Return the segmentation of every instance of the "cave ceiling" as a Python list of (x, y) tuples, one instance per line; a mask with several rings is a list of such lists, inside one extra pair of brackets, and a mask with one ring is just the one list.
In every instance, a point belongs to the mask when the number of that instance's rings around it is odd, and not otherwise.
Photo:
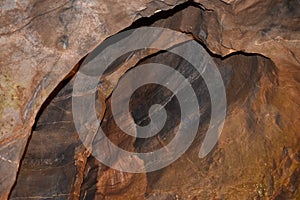
[[(59, 1), (41, 0), (5, 0), (0, 3), (0, 171), (0, 199), (159, 199), (300, 199), (300, 40), (300, 0), (285, 1), (281, 0), (163, 0), (159, 1), (147, 0), (128, 1), (66, 0)], [(227, 110), (224, 126), (216, 146), (206, 157), (198, 159), (199, 145), (204, 138), (210, 120), (211, 103), (205, 82), (196, 71), (188, 71), (190, 63), (182, 61), (174, 54), (154, 49), (144, 49), (119, 57), (103, 76), (103, 87), (98, 88), (96, 106), (103, 105), (97, 115), (101, 122), (101, 126), (111, 141), (129, 151), (147, 152), (164, 146), (172, 140), (174, 132), (178, 126), (178, 99), (176, 100), (167, 88), (159, 88), (154, 85), (149, 85), (138, 90), (129, 106), (137, 124), (149, 123), (144, 109), (149, 110), (152, 104), (165, 104), (168, 116), (164, 131), (157, 136), (147, 140), (134, 138), (123, 133), (114, 121), (111, 109), (112, 93), (121, 77), (140, 64), (157, 63), (172, 65), (188, 78), (198, 98), (202, 115), (195, 140), (184, 154), (172, 164), (158, 171), (137, 174), (117, 171), (100, 163), (82, 143), (73, 122), (72, 109), (72, 93), (76, 75), (85, 59), (104, 42), (121, 31), (150, 26), (164, 28), (181, 33), (184, 37), (154, 37), (153, 43), (164, 44), (166, 49), (176, 48), (185, 42), (186, 37), (200, 45), (216, 66), (224, 83), (226, 94)], [(96, 134), (94, 142), (103, 145)], [(150, 39), (145, 35), (138, 39), (146, 41)], [(126, 96), (127, 91), (122, 91), (120, 95)], [(118, 152), (104, 152), (109, 155)]]

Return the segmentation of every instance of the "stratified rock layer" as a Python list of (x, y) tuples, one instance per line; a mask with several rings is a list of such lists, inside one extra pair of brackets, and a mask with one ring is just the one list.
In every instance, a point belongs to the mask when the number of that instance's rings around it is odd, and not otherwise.
[(31, 1), (1, 1), (0, 56), (1, 98), (0, 115), (1, 121), (0, 144), (0, 170), (3, 175), (1, 179), (0, 198), (7, 198), (11, 188), (13, 186), (20, 162), (23, 153), (36, 115), (42, 104), (62, 79), (67, 76), (80, 59), (99, 44), (107, 37), (127, 27), (135, 20), (141, 17), (144, 12), (146, 17), (158, 10), (170, 9), (182, 1), (171, 2), (147, 1), (85, 1), (78, 0), (72, 1)]
[[(206, 159), (200, 160), (196, 157), (198, 146), (193, 146), (180, 160), (161, 172), (148, 175), (148, 199), (165, 199), (172, 198), (195, 199), (241, 199), (246, 198), (295, 199), (299, 198), (299, 154), (300, 146), (299, 131), (300, 67), (300, 22), (299, 1), (245, 0), (240, 1), (196, 0), (197, 4), (184, 4), (170, 16), (158, 13), (164, 19), (148, 24), (172, 28), (190, 34), (205, 45), (213, 53), (224, 56), (234, 52), (258, 53), (271, 59), (274, 63), (260, 57), (250, 59), (246, 55), (239, 58), (227, 58), (234, 60), (236, 70), (231, 80), (227, 94), (230, 107), (223, 132), (217, 147)], [(125, 28), (140, 17), (153, 15), (156, 11), (169, 9), (184, 1), (136, 1), (118, 2), (76, 1), (4, 1), (1, 6), (0, 49), (0, 88), (0, 117), (1, 121), (0, 144), (0, 195), (1, 199), (7, 198), (15, 181), (17, 172), (37, 113), (43, 103), (58, 84), (67, 76), (73, 74), (72, 70), (79, 60), (109, 36)], [(73, 173), (78, 173), (76, 185), (64, 189), (68, 192), (79, 191), (84, 177), (83, 171), (87, 161), (80, 156), (86, 151), (82, 148), (75, 159), (83, 162), (72, 166)], [(57, 162), (61, 161), (60, 152), (67, 147), (63, 145), (57, 149)], [(41, 141), (34, 133), (32, 141)], [(20, 197), (28, 196), (23, 193)], [(80, 195), (76, 193), (74, 199)], [(37, 187), (35, 183), (32, 187)]]

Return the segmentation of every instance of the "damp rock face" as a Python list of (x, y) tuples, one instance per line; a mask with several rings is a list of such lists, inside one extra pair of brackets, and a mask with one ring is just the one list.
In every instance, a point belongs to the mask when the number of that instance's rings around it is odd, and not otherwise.
[[(184, 199), (300, 199), (300, 137), (299, 133), (300, 93), (300, 2), (296, 0), (288, 1), (257, 0), (227, 1), (217, 0), (188, 2), (172, 0), (166, 1), (37, 1), (5, 1), (1, 2), (0, 31), (0, 85), (1, 89), (0, 94), (0, 199), (27, 199)], [(83, 145), (76, 131), (72, 117), (71, 98), (75, 75), (80, 65), (80, 60), (99, 45), (106, 38), (130, 26), (133, 22), (132, 28), (143, 26), (153, 26), (169, 28), (187, 34), (204, 46), (210, 54), (217, 65), (225, 84), (228, 107), (227, 115), (222, 135), (212, 152), (203, 159), (199, 159), (198, 152), (209, 123), (210, 101), (204, 82), (188, 72), (188, 64), (169, 54), (152, 50), (138, 51), (128, 59), (121, 58), (106, 76), (106, 81), (113, 85), (131, 68), (144, 63), (163, 62), (187, 73), (202, 103), (201, 109), (203, 113), (196, 139), (186, 153), (170, 166), (156, 172), (137, 174), (124, 173), (105, 166), (97, 161)], [(147, 140), (133, 138), (123, 133), (114, 122), (110, 109), (110, 95), (112, 90), (105, 88), (99, 88), (97, 101), (106, 104), (106, 112), (100, 112), (98, 116), (109, 138), (116, 144), (127, 150), (144, 152), (163, 147), (173, 138), (178, 122), (178, 103), (166, 89), (150, 85), (137, 91), (131, 103), (130, 108), (137, 123), (147, 123), (148, 119), (144, 110), (158, 99), (169, 102), (166, 106), (170, 117), (163, 132)], [(170, 40), (170, 48), (179, 44), (183, 41)]]

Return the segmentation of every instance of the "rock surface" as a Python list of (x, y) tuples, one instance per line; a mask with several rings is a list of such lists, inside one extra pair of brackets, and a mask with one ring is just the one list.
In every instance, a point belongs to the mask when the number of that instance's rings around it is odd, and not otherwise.
[[(29, 168), (29, 172), (21, 169), (18, 180), (11, 197), (28, 198), (35, 190), (37, 195), (62, 194), (75, 199), (84, 194), (84, 187), (90, 187), (96, 183), (88, 183), (87, 174), (99, 181), (101, 176), (92, 169), (100, 163), (95, 163), (78, 141), (73, 128), (68, 125), (58, 126), (54, 123), (65, 117), (70, 121), (70, 114), (56, 116), (46, 109), (55, 111), (56, 106), (46, 108), (43, 115), (51, 114), (45, 122), (36, 117), (39, 110), (46, 99), (51, 100), (50, 95), (62, 80), (74, 74), (76, 70), (76, 63), (106, 38), (129, 26), (138, 18), (152, 15), (157, 11), (170, 9), (177, 5), (182, 4), (171, 11), (156, 13), (153, 18), (140, 20), (137, 24), (167, 27), (189, 34), (202, 43), (213, 53), (217, 55), (226, 56), (226, 59), (214, 59), (220, 66), (231, 65), (233, 74), (227, 89), (229, 108), (224, 129), (217, 147), (206, 159), (200, 161), (197, 155), (199, 141), (195, 143), (183, 157), (166, 169), (153, 173), (147, 174), (147, 184), (143, 175), (135, 179), (128, 176), (140, 189), (130, 189), (144, 194), (147, 199), (233, 199), (300, 199), (300, 160), (299, 112), (300, 86), (300, 2), (296, 0), (282, 1), (241, 0), (243, 1), (199, 0), (194, 3), (183, 3), (183, 1), (125, 1), (120, 2), (104, 1), (39, 1), (3, 1), (1, 6), (0, 49), (0, 88), (0, 117), (1, 121), (0, 144), (0, 199), (7, 199), (14, 184), (19, 167), (34, 121), (38, 119), (37, 125), (45, 123), (45, 133), (53, 133), (55, 137), (49, 138), (35, 126), (30, 140), (33, 146), (28, 145), (22, 165), (23, 169)], [(36, 185), (43, 181), (31, 180), (33, 172), (42, 166), (53, 179), (49, 179), (49, 185)], [(36, 145), (43, 140), (59, 144), (52, 150), (43, 148), (44, 144)], [(60, 174), (66, 175), (65, 188), (55, 185)], [(154, 141), (150, 141), (147, 147), (162, 145)], [(246, 53), (257, 53), (269, 58), (271, 61), (260, 56), (249, 55)], [(227, 56), (235, 52), (243, 52), (242, 55)], [(199, 128), (199, 140), (205, 126)], [(64, 137), (74, 138), (63, 144)], [(37, 151), (39, 156), (36, 160), (32, 159)], [(107, 197), (113, 199), (122, 198), (122, 193), (117, 197)], [(67, 174), (64, 164), (69, 165)], [(119, 175), (112, 171), (106, 174)], [(21, 184), (31, 182), (35, 185)], [(41, 178), (43, 174), (34, 177)], [(70, 179), (76, 173), (76, 178)], [(67, 197), (61, 195), (58, 199)], [(102, 194), (96, 198), (103, 198)], [(66, 134), (57, 134), (61, 131)], [(53, 170), (56, 165), (60, 167)]]
[(54, 89), (71, 71), (81, 58), (103, 41), (107, 37), (120, 31), (128, 26), (135, 20), (144, 15), (148, 16), (158, 9), (170, 9), (182, 1), (168, 1), (167, 3), (158, 1), (123, 1), (119, 2), (111, 1), (83, 1), (79, 0), (71, 1), (47, 1), (29, 0), (27, 1), (1, 1), (0, 35), (1, 91), (0, 97), (1, 101), (0, 114), (1, 122), (0, 143), (1, 147), (0, 152), (1, 157), (0, 162), (1, 179), (0, 198), (7, 198), (15, 179), (21, 159), (37, 113), (43, 103)]

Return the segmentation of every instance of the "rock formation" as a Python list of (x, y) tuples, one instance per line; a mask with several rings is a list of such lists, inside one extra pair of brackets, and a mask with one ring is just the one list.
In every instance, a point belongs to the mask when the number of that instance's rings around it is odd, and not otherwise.
[[(300, 114), (300, 2), (296, 0), (285, 1), (279, 0), (205, 0), (185, 1), (181, 0), (155, 1), (104, 1), (88, 0), (56, 1), (7, 1), (1, 2), (0, 31), (0, 117), (1, 121), (0, 144), (0, 199), (151, 199), (300, 199)], [(142, 26), (164, 27), (181, 32), (199, 43), (204, 47), (217, 65), (225, 84), (228, 107), (226, 119), (222, 133), (216, 146), (205, 158), (199, 159), (198, 152), (210, 119), (210, 101), (208, 92), (202, 79), (187, 70), (189, 64), (171, 54), (151, 49), (138, 51), (131, 55), (125, 55), (116, 61), (104, 78), (108, 85), (115, 86), (121, 77), (130, 69), (144, 63), (159, 62), (173, 66), (190, 78), (192, 84), (200, 100), (203, 113), (196, 138), (190, 148), (176, 162), (165, 168), (154, 172), (135, 174), (117, 171), (102, 164), (94, 158), (82, 143), (76, 131), (72, 117), (72, 90), (76, 74), (81, 66), (83, 59), (107, 38), (123, 30)], [(145, 119), (142, 106), (149, 107), (159, 99), (169, 101), (167, 105), (169, 118), (163, 132), (147, 140), (132, 138), (122, 132), (115, 123), (110, 109), (111, 93), (115, 87), (99, 88), (97, 102), (106, 104), (106, 109), (97, 114), (102, 122), (101, 126), (114, 143), (127, 150), (145, 152), (165, 146), (174, 136), (174, 131), (178, 125), (178, 103), (167, 89), (149, 85), (136, 92), (130, 108), (138, 123), (144, 123)], [(157, 42), (166, 42), (170, 48), (183, 42), (172, 39), (165, 41), (158, 37)]]

